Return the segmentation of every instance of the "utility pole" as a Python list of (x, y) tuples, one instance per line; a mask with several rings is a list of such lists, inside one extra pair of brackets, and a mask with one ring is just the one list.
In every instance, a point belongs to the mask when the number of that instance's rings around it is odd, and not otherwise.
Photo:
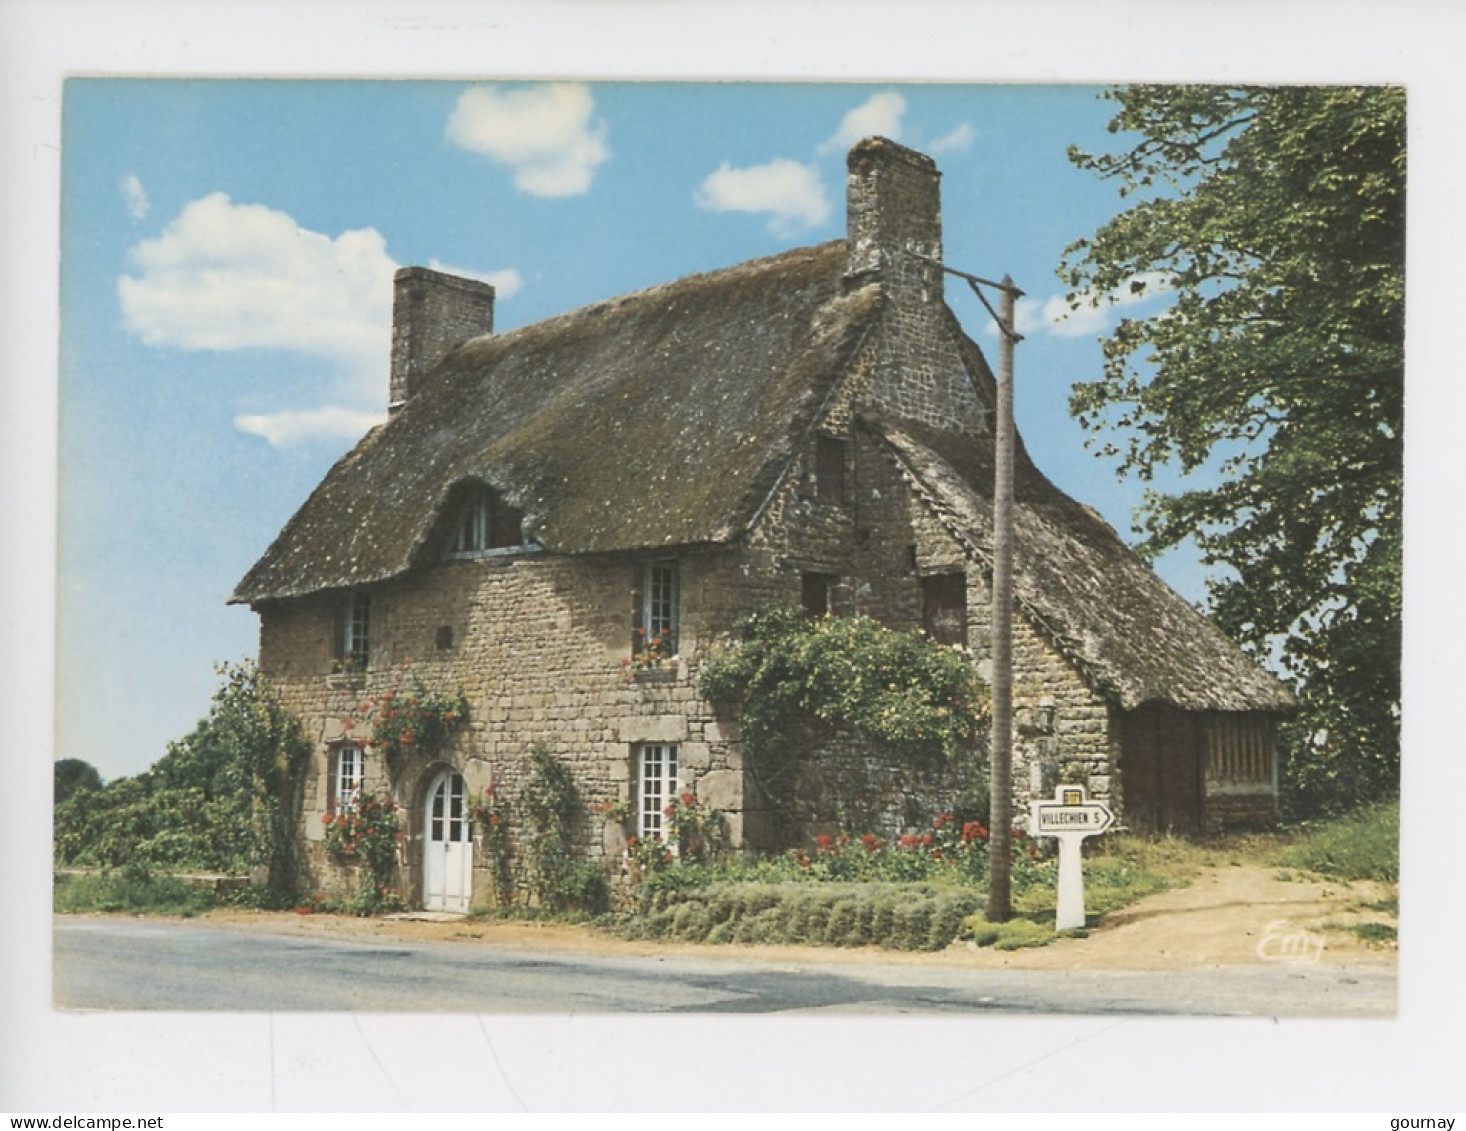
[[(943, 271), (963, 279), (999, 326), (1000, 348), (994, 430), (993, 536), (991, 633), (992, 699), (989, 841), (990, 872), (987, 917), (990, 922), (1005, 922), (1011, 917), (1012, 808), (1012, 525), (1015, 434), (1013, 403), (1014, 377), (1014, 346), (1023, 338), (1016, 330), (1016, 299), (1024, 294), (1007, 274), (1000, 283), (961, 271), (932, 260)], [(981, 288), (996, 288), (1001, 294), (999, 310), (995, 312)]]
[(1005, 922), (1011, 917), (1012, 802), (1012, 533), (1014, 434), (1013, 392), (1014, 378), (1015, 312), (1017, 291), (1009, 275), (1002, 281), (999, 319), (1000, 349), (996, 400), (993, 520), (992, 610), (991, 614), (992, 710), (990, 783), (989, 893), (987, 917), (990, 922)]

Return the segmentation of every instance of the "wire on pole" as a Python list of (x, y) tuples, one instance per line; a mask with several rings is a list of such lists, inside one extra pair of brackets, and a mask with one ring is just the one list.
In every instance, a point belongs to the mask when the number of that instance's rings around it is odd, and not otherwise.
[(912, 256), (934, 265), (944, 272), (964, 280), (988, 312), (1004, 337), (1014, 344), (1023, 340), (1023, 335), (1019, 334), (1013, 324), (1014, 319), (1005, 319), (993, 306), (981, 288), (986, 287), (999, 291), (1005, 298), (1015, 300), (1025, 296), (1025, 292), (1012, 283), (1010, 277), (1000, 281), (991, 280), (949, 266), (938, 259), (915, 252), (907, 252)]

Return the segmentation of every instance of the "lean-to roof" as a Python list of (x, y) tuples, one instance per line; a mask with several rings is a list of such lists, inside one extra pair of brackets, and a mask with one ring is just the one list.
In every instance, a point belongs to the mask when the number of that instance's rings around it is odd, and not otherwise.
[(831, 388), (846, 370), (879, 306), (878, 287), (845, 291), (845, 241), (836, 241), (681, 280), (572, 312), (509, 333), (476, 338), (449, 354), (401, 409), (339, 461), (236, 589), (233, 601), (255, 603), (382, 581), (410, 570), (430, 538), (452, 488), (467, 480), (483, 480), (524, 513), (524, 534), (551, 552), (576, 554), (726, 542), (740, 536), (789, 466)]
[[(1097, 513), (1073, 500), (1048, 481), (1020, 450), (1014, 464), (1014, 595), (1029, 616), (1094, 685), (1110, 693), (1125, 710), (1156, 700), (1190, 710), (1235, 711), (1287, 711), (1295, 705), (1290, 693), (1154, 573)], [(973, 485), (993, 483), (992, 446), (965, 444), (952, 435), (925, 431), (913, 425), (869, 422), (890, 447), (909, 482), (974, 559), (991, 568), (992, 492)]]

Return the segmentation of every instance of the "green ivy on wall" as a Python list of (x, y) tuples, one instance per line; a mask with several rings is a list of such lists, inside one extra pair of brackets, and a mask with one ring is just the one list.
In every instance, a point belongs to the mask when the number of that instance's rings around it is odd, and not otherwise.
[(801, 714), (832, 725), (852, 727), (873, 740), (902, 753), (956, 756), (976, 743), (988, 713), (988, 694), (965, 650), (939, 644), (922, 635), (890, 629), (867, 617), (809, 617), (799, 609), (771, 609), (754, 614), (744, 622), (744, 640), (704, 664), (698, 687), (703, 698), (735, 706), (744, 741), (755, 754), (766, 753)]

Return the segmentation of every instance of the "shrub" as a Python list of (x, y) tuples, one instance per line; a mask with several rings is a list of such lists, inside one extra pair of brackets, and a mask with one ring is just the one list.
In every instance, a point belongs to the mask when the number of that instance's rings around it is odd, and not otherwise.
[(205, 912), (214, 906), (212, 895), (205, 889), (170, 876), (156, 876), (143, 864), (139, 863), (129, 867), (95, 874), (54, 876), (53, 908), (60, 913), (108, 912), (149, 913), (189, 917)]
[(1377, 922), (1365, 922), (1354, 925), (1351, 929), (1360, 940), (1371, 946), (1383, 946), (1396, 942), (1398, 937), (1397, 928), (1391, 925)]
[(654, 893), (626, 929), (636, 937), (703, 942), (776, 943), (836, 946), (873, 945), (906, 950), (939, 950), (951, 944), (965, 920), (981, 904), (981, 893), (966, 889), (941, 889), (931, 885), (866, 884), (811, 884), (795, 882), (772, 885), (756, 883), (722, 883)]
[(398, 843), (406, 837), (400, 823), (401, 808), (387, 795), (362, 797), (357, 804), (343, 810), (324, 814), (326, 850), (342, 861), (359, 861), (363, 866), (358, 892), (349, 905), (354, 914), (368, 916), (402, 907), (402, 896), (392, 884), (396, 877)]
[(293, 839), (297, 814), (296, 776), (310, 749), (297, 720), (288, 714), (252, 663), (220, 666), (221, 683), (208, 714), (185, 739), (169, 744), (166, 754), (139, 776), (116, 779), (101, 788), (73, 790), (55, 806), (54, 856), (57, 863), (108, 868), (139, 860), (155, 866), (243, 874), (256, 865), (267, 873), (270, 885), (287, 892), (294, 880)]
[(852, 726), (874, 740), (906, 753), (943, 753), (949, 756), (971, 752), (986, 716), (986, 694), (965, 651), (942, 646), (921, 635), (892, 630), (865, 616), (811, 618), (799, 609), (769, 609), (745, 620), (742, 643), (704, 663), (698, 689), (706, 699), (735, 705), (745, 744), (754, 755), (766, 754), (789, 729), (790, 718), (801, 713), (827, 723)]

